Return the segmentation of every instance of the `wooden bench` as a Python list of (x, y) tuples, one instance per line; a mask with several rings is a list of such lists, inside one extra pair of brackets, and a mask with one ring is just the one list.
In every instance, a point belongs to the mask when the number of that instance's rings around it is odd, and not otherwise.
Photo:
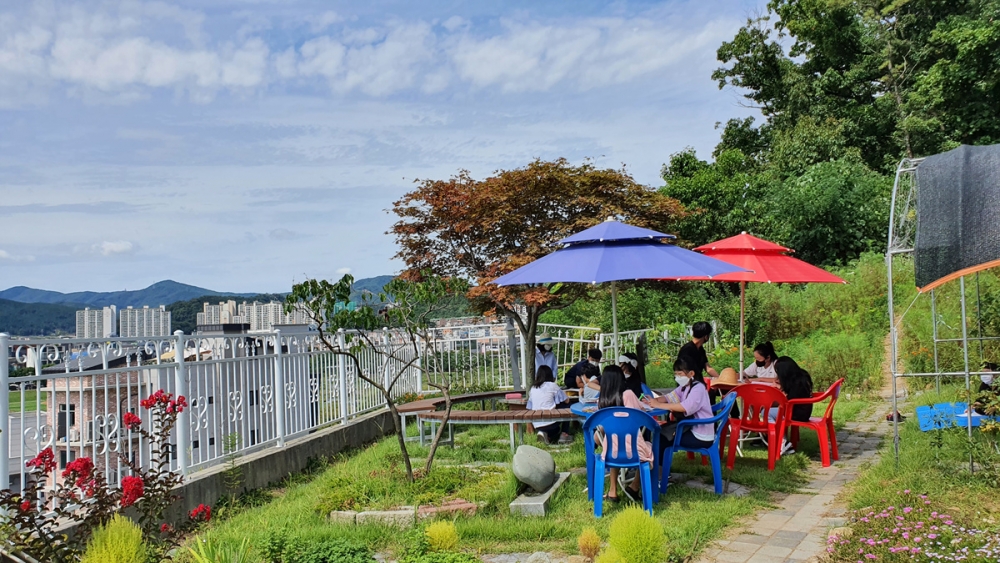
[[(580, 420), (570, 409), (553, 409), (551, 410), (479, 411), (453, 410), (448, 420), (449, 428), (449, 444), (454, 446), (453, 426), (457, 424), (466, 425), (472, 424), (479, 425), (506, 424), (510, 426), (510, 442), (512, 453), (516, 448), (517, 436), (523, 444), (523, 428), (525, 424), (531, 423), (536, 424)], [(417, 421), (421, 445), (425, 445), (424, 423), (429, 421), (431, 430), (428, 436), (433, 436), (435, 432), (435, 426), (443, 421), (446, 413), (443, 411), (417, 412)], [(519, 433), (515, 433), (515, 426), (519, 429)]]
[[(443, 395), (402, 404), (396, 406), (405, 433), (407, 417), (421, 413), (432, 412), (445, 407), (445, 400)], [(452, 405), (479, 401), (482, 410), (486, 411), (486, 402), (490, 400), (491, 408), (495, 409), (497, 399), (502, 399), (513, 391), (492, 391), (453, 396), (451, 399)], [(407, 437), (406, 441), (416, 441), (417, 437)]]

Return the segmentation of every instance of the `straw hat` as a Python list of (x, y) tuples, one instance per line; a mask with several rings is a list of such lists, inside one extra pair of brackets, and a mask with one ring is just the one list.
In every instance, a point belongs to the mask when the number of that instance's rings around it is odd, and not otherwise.
[(739, 380), (738, 375), (735, 369), (728, 367), (720, 371), (719, 377), (713, 380), (713, 384), (724, 384), (735, 385), (739, 384)]
[(538, 337), (537, 342), (539, 344), (552, 344), (553, 340), (551, 336), (548, 332), (544, 332)]

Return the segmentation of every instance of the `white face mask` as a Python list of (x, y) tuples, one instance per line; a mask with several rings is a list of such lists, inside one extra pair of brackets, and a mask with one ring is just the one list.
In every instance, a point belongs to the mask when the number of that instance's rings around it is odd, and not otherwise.
[(690, 378), (686, 376), (675, 376), (675, 380), (679, 387), (683, 387), (687, 385), (690, 381)]
[(546, 351), (550, 351), (552, 350), (552, 346), (550, 345), (544, 345), (545, 352)]
[(592, 361), (589, 361), (590, 364), (596, 367), (598, 367), (600, 366), (600, 362), (591, 360)]
[(624, 376), (626, 379), (630, 378), (632, 374), (631, 373), (627, 371), (623, 371), (624, 375)]
[(987, 375), (981, 375), (980, 378), (982, 382), (983, 383), (987, 385), (992, 385), (993, 380), (994, 376), (990, 374), (985, 374)]

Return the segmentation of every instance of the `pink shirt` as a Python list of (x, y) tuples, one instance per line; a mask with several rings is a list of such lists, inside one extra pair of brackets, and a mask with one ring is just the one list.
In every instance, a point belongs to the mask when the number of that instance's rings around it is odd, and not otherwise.
[[(643, 439), (641, 430), (636, 437), (635, 442), (640, 460), (648, 462), (653, 460), (652, 446)], [(631, 390), (626, 390), (622, 395), (624, 407), (643, 411), (643, 405)], [(618, 436), (612, 436), (612, 456), (617, 456), (619, 447)], [(631, 457), (633, 450), (631, 436), (627, 436), (625, 442), (626, 454)], [(602, 458), (606, 455), (607, 449), (606, 436), (602, 435), (601, 439), (602, 449)]]

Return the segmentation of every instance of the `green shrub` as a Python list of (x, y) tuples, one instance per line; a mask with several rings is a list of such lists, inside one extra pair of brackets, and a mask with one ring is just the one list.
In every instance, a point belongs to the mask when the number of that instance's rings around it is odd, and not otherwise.
[(433, 551), (452, 551), (458, 546), (459, 540), (458, 534), (454, 523), (449, 521), (439, 521), (429, 525), (425, 531), (428, 541), (429, 548)]
[(406, 560), (406, 563), (479, 563), (481, 559), (471, 554), (460, 552), (430, 552), (413, 559)]
[(142, 531), (139, 526), (127, 518), (116, 514), (111, 521), (96, 530), (88, 545), (80, 563), (145, 563), (148, 557), (148, 551), (143, 539)]
[(589, 527), (584, 529), (578, 539), (578, 548), (581, 554), (589, 560), (594, 561), (600, 551), (601, 539), (594, 528)]
[(612, 545), (608, 545), (600, 554), (594, 563), (625, 563), (622, 557)]
[(197, 548), (189, 548), (189, 552), (194, 562), (195, 563), (249, 563), (251, 560), (251, 550), (248, 538), (244, 538), (239, 546), (227, 545), (204, 540), (197, 536), (194, 540)]
[(287, 542), (282, 555), (282, 563), (370, 563), (373, 555), (372, 550), (363, 544), (351, 542), (338, 538), (334, 538), (322, 540), (295, 538)]
[(665, 556), (666, 539), (661, 524), (640, 507), (633, 506), (625, 509), (616, 516), (612, 521), (609, 528), (609, 544), (620, 557), (622, 563), (647, 563), (653, 561), (662, 561)]

